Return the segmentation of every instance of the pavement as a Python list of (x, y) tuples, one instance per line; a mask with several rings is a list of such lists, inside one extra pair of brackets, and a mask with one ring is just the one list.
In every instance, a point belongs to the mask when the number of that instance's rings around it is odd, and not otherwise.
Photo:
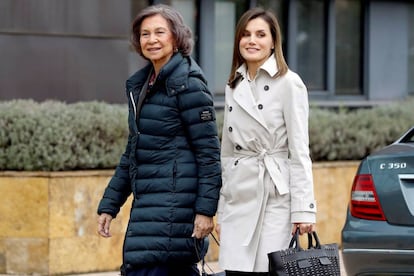
[[(121, 272), (117, 271), (113, 271), (111, 272), (103, 272), (99, 273), (99, 272), (94, 273), (78, 274), (66, 275), (69, 276), (119, 276)], [(205, 266), (205, 270), (207, 273), (218, 272), (222, 271), (223, 270), (219, 268), (218, 263), (219, 262), (207, 262)], [(199, 268), (201, 272), (201, 268), (199, 266)]]
[[(89, 273), (75, 274), (71, 274), (65, 276), (120, 276), (120, 272), (118, 271), (111, 271), (107, 272), (95, 272)], [(223, 270), (219, 267), (218, 262), (207, 262), (205, 269), (207, 273), (218, 272), (222, 271)], [(343, 266), (341, 250), (340, 252), (339, 250), (340, 262), (341, 276), (347, 276), (344, 266)], [(10, 276), (10, 274), (0, 274), (0, 276)]]
[[(119, 276), (121, 272), (117, 271), (113, 271), (111, 272), (106, 272), (98, 273), (100, 272), (94, 273), (78, 274), (66, 275), (69, 276)], [(218, 272), (222, 271), (223, 270), (219, 268), (218, 263), (219, 262), (207, 262), (205, 266), (205, 270), (207, 273)], [(201, 267), (199, 266), (200, 271), (201, 271)]]
[[(117, 271), (113, 271), (112, 272), (92, 273), (82, 274), (78, 274), (66, 275), (69, 276), (119, 276), (121, 272)], [(205, 267), (206, 272), (208, 273), (215, 272), (219, 272), (223, 270), (218, 266), (218, 262), (207, 262), (207, 264)], [(342, 256), (341, 251), (339, 252), (340, 256), (340, 262), (341, 276), (347, 276), (344, 266), (343, 267)]]

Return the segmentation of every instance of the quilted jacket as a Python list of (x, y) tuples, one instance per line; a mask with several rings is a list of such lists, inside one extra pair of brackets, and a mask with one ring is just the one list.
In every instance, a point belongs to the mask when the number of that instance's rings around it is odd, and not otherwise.
[(140, 112), (136, 113), (138, 99), (141, 89), (152, 69), (151, 63), (133, 75), (126, 81), (126, 91), (129, 103), (129, 135), (126, 149), (105, 191), (98, 208), (98, 214), (107, 213), (115, 217), (131, 193), (133, 197), (129, 222), (125, 238), (123, 252), (123, 265), (127, 270), (143, 266), (170, 264), (191, 264), (198, 261), (192, 237), (195, 214), (214, 216), (216, 211), (221, 183), (220, 149), (212, 97), (208, 89), (202, 71), (192, 59), (177, 52), (160, 71), (153, 85), (149, 89)]

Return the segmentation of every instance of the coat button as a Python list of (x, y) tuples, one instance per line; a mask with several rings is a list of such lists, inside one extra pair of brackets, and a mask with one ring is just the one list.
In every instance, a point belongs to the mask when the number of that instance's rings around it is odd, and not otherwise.
[(235, 167), (236, 165), (237, 167), (238, 161), (237, 159), (234, 163)]
[(239, 145), (237, 145), (236, 148), (236, 150), (241, 150), (243, 148)]
[(314, 204), (312, 203), (308, 206), (312, 209), (314, 208)]
[(268, 91), (269, 90), (269, 86), (267, 85), (265, 85), (264, 88), (265, 91)]
[(228, 112), (231, 112), (233, 108), (231, 107), (233, 106), (229, 106), (228, 110), (230, 111)]
[(259, 110), (263, 109), (263, 105), (261, 104), (259, 104), (258, 107)]
[(233, 128), (232, 130), (232, 127), (230, 127), (228, 128), (229, 132), (232, 132)]

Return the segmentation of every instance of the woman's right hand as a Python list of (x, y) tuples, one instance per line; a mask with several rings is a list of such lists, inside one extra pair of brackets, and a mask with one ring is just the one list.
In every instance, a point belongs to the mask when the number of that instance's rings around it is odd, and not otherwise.
[(298, 223), (294, 223), (293, 226), (292, 230), (292, 234), (293, 236), (298, 228), (299, 228), (299, 231), (300, 235), (301, 235), (305, 233), (311, 233), (315, 231), (316, 231), (316, 225), (313, 223), (309, 223), (302, 222)]
[(110, 232), (110, 228), (111, 222), (113, 218), (112, 216), (106, 213), (103, 213), (99, 216), (98, 221), (98, 233), (103, 237), (108, 238), (112, 236)]

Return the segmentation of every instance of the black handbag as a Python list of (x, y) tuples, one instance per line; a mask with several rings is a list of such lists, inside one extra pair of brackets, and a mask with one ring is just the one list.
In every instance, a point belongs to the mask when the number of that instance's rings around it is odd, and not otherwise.
[[(304, 276), (319, 275), (340, 276), (340, 268), (338, 247), (337, 243), (321, 245), (317, 234), (314, 231), (312, 234), (308, 233), (308, 250), (301, 248), (299, 240), (299, 229), (297, 229), (290, 242), (289, 248), (282, 250), (268, 253), (269, 265), (269, 275), (272, 276)], [(316, 244), (313, 246), (313, 238)]]
[[(195, 244), (196, 248), (196, 252), (201, 263), (201, 276), (226, 276), (225, 271), (218, 272), (214, 272), (206, 262), (205, 260), (205, 256), (207, 252), (209, 244), (209, 240), (207, 236), (206, 238), (200, 240), (196, 240)], [(218, 245), (220, 245), (218, 241), (215, 236), (211, 233), (210, 234), (217, 244)], [(206, 267), (208, 268), (209, 272), (206, 271)]]

